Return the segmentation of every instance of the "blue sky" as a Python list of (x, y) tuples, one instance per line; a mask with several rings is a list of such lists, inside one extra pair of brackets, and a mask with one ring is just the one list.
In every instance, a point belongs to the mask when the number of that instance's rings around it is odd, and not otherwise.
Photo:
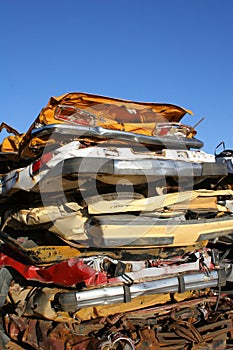
[(227, 148), (233, 148), (232, 136), (233, 128), (233, 0), (65, 0), (1, 0), (0, 22), (1, 36), (0, 72), (1, 88), (1, 119), (22, 132), (26, 131), (40, 111), (47, 103), (50, 97), (73, 91), (78, 91), (134, 100), (173, 103), (190, 109), (194, 112), (194, 116), (185, 117), (184, 122), (193, 125), (204, 116), (205, 120), (198, 128), (197, 137), (205, 142), (204, 151), (213, 153), (216, 145), (221, 141), (225, 141)]

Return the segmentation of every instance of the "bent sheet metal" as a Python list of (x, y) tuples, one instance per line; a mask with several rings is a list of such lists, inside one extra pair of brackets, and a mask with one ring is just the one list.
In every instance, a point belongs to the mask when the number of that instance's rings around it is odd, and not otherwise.
[(28, 348), (38, 350), (85, 350), (149, 350), (227, 349), (233, 338), (233, 305), (232, 292), (233, 260), (233, 225), (232, 206), (233, 200), (232, 151), (224, 148), (222, 153), (209, 154), (201, 150), (204, 142), (196, 138), (198, 122), (193, 126), (182, 124), (182, 118), (191, 116), (192, 112), (182, 107), (167, 103), (139, 102), (75, 92), (51, 98), (28, 129), (22, 134), (4, 123), (0, 126), (10, 134), (0, 145), (0, 215), (1, 219), (0, 284), (0, 305), (1, 309), (0, 346), (4, 349)]

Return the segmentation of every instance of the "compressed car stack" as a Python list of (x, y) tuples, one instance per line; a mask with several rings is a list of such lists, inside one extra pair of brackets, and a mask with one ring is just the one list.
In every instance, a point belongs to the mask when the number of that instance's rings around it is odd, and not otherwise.
[(0, 151), (1, 169), (0, 202), (1, 227), (0, 280), (0, 306), (1, 310), (0, 343), (4, 349), (36, 349), (111, 350), (152, 349), (156, 350), (185, 349), (225, 349), (233, 339), (232, 258), (233, 226), (233, 152), (229, 150), (213, 155), (201, 151), (204, 143), (196, 138), (196, 128), (181, 123), (181, 119), (192, 111), (170, 104), (135, 102), (82, 93), (69, 93), (59, 97), (52, 97), (26, 133), (22, 134), (2, 122), (1, 129), (5, 128), (11, 135), (3, 140)]

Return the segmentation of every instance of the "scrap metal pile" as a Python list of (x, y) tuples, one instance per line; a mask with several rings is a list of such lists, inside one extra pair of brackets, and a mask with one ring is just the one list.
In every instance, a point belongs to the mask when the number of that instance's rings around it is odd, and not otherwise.
[(22, 134), (2, 122), (1, 130), (5, 128), (11, 135), (5, 138), (0, 146), (1, 174), (0, 191), (1, 241), (0, 262), (0, 345), (2, 349), (79, 350), (126, 350), (225, 349), (232, 344), (233, 332), (232, 266), (233, 230), (233, 152), (229, 150), (213, 155), (201, 151), (204, 143), (196, 138), (196, 128), (182, 124), (181, 119), (192, 111), (170, 104), (135, 102), (81, 93), (70, 93), (56, 98), (52, 97), (26, 133)]

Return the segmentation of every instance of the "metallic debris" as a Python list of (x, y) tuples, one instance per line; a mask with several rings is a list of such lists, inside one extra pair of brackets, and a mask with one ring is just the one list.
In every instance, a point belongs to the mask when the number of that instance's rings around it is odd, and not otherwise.
[[(59, 97), (52, 97), (26, 132), (21, 134), (5, 123), (1, 124), (0, 130), (5, 129), (10, 135), (3, 140), (0, 146), (0, 215), (1, 219), (0, 236), (0, 349), (71, 350), (224, 350), (233, 346), (233, 258), (233, 151), (225, 148), (224, 142), (218, 145), (214, 155), (202, 152), (203, 142), (196, 138), (198, 122), (194, 127), (181, 123), (182, 117), (192, 111), (170, 104), (136, 102), (82, 93), (69, 93)], [(222, 145), (224, 150), (216, 152)]]

